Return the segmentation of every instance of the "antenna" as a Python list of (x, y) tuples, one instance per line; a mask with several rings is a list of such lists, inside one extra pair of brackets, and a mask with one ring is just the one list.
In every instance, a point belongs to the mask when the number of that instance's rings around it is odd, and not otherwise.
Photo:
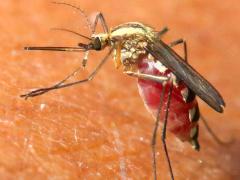
[(64, 28), (51, 28), (51, 30), (56, 30), (68, 32), (79, 36), (89, 40), (90, 40), (92, 39), (88, 37), (77, 32)]
[(85, 13), (81, 8), (68, 3), (62, 2), (58, 2), (54, 1), (51, 3), (57, 4), (61, 4), (67, 6), (69, 6), (79, 11), (82, 16), (86, 19), (87, 25), (90, 31), (93, 32), (94, 31), (91, 23), (88, 17)]

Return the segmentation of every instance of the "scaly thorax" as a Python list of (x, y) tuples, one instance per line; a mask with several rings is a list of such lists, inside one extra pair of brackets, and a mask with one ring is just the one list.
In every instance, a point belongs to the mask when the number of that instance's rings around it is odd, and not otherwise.
[(144, 48), (146, 47), (149, 40), (155, 36), (155, 33), (153, 29), (140, 23), (132, 22), (133, 23), (128, 23), (120, 25), (116, 27), (111, 30), (110, 37), (112, 44), (113, 47), (114, 45), (114, 59), (116, 68), (120, 67), (122, 65), (124, 66), (124, 70), (131, 70), (135, 69), (138, 62), (139, 57), (144, 54), (146, 54), (146, 52)]

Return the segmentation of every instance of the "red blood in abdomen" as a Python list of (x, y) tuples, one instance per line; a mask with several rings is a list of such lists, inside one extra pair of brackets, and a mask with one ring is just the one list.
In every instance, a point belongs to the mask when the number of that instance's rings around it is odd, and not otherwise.
[[(176, 85), (174, 83), (171, 99), (168, 118), (167, 129), (176, 135), (180, 139), (183, 141), (187, 141), (191, 139), (190, 134), (191, 129), (197, 125), (197, 122), (191, 122), (189, 118), (189, 110), (194, 107), (198, 108), (196, 99), (188, 103), (185, 102), (181, 93), (181, 90), (188, 87), (181, 81)], [(162, 83), (152, 81), (150, 80), (138, 79), (138, 86), (140, 94), (148, 111), (156, 118), (156, 117), (160, 102), (160, 98), (163, 87)], [(139, 72), (152, 75), (159, 76), (169, 76), (171, 72), (168, 68), (165, 72), (160, 72), (154, 65), (156, 62), (147, 59), (145, 55), (139, 62), (138, 66)], [(170, 86), (170, 83), (167, 83), (164, 97), (162, 110), (160, 116), (160, 120), (163, 121), (166, 110), (167, 99)]]

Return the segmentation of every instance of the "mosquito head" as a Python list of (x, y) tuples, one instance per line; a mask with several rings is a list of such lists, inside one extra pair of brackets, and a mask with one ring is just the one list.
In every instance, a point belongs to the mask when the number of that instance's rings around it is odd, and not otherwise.
[(98, 37), (93, 37), (89, 45), (93, 48), (91, 49), (98, 51), (102, 50), (102, 46), (101, 39)]
[(94, 50), (99, 51), (103, 49), (107, 46), (109, 41), (108, 40), (108, 36), (105, 34), (99, 34), (95, 35), (92, 35), (90, 43), (86, 45), (86, 44), (79, 43), (78, 45), (81, 47), (82, 47), (89, 50)]

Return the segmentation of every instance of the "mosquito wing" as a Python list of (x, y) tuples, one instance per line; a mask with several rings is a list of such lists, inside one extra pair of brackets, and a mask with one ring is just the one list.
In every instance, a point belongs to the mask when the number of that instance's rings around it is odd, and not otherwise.
[(214, 109), (219, 112), (223, 112), (223, 108), (225, 105), (225, 103), (219, 92), (203, 77), (192, 67), (186, 62), (173, 50), (166, 44), (160, 40), (156, 40), (154, 41), (153, 41), (147, 45), (146, 49), (155, 59), (160, 61), (163, 65), (170, 69), (178, 78), (185, 82), (186, 85), (193, 91), (204, 101), (210, 106)]

